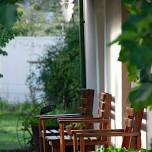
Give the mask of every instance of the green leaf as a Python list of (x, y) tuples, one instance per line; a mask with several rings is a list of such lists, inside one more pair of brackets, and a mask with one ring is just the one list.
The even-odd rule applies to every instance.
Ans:
[(6, 51), (5, 51), (0, 48), (0, 54), (4, 55), (2, 56), (7, 56), (8, 55)]
[(136, 87), (131, 90), (129, 94), (129, 100), (132, 104), (133, 108), (136, 108), (134, 109), (138, 110), (142, 108), (147, 107), (152, 105), (152, 83), (143, 83), (141, 84), (140, 84)]
[(17, 19), (17, 9), (15, 5), (11, 4), (0, 4), (0, 23), (3, 27), (4, 28), (6, 29), (4, 30), (10, 30), (16, 21)]
[[(138, 6), (137, 3), (138, 2), (139, 2), (139, 0), (124, 0), (124, 3), (126, 7), (131, 14), (135, 14), (139, 12), (140, 12), (140, 9), (136, 6)], [(142, 1), (140, 0), (140, 1), (140, 2)]]
[(0, 3), (3, 4), (13, 4), (22, 0), (0, 0)]
[(138, 79), (139, 73), (139, 72), (136, 66), (132, 64), (128, 63), (127, 65), (128, 73), (128, 79), (131, 83), (131, 81), (136, 81)]

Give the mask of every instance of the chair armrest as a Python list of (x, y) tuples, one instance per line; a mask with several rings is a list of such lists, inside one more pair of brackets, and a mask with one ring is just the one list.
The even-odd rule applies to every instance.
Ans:
[(104, 119), (97, 117), (81, 117), (77, 118), (58, 118), (58, 122), (61, 123), (98, 123), (96, 122), (103, 123), (107, 123), (105, 122), (109, 123), (110, 121), (110, 119)]
[(89, 132), (79, 133), (81, 132), (76, 133), (77, 137), (98, 137), (105, 136), (109, 137), (116, 136), (138, 136), (142, 133), (138, 132), (127, 133), (125, 132), (120, 132), (119, 130), (117, 131), (118, 130), (113, 131), (115, 130), (111, 131), (99, 130), (94, 130), (93, 132)]
[(100, 130), (90, 129), (80, 129), (78, 130), (71, 130), (71, 134), (83, 133), (81, 134), (86, 133), (93, 133), (97, 131), (98, 131), (101, 132), (99, 131), (104, 132), (111, 132), (109, 133), (116, 132), (120, 132), (118, 133), (124, 132), (124, 129), (104, 129)]
[(37, 115), (36, 118), (42, 119), (46, 120), (44, 119), (48, 120), (46, 119), (52, 119), (63, 118), (67, 118), (65, 117), (70, 118), (74, 118), (72, 117), (76, 118), (74, 117), (79, 117), (82, 115), (78, 114), (59, 114), (55, 115)]

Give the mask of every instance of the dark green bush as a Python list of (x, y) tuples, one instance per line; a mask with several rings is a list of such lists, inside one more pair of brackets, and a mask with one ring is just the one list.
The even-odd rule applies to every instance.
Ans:
[(68, 108), (69, 109), (73, 103), (79, 103), (79, 99), (80, 79), (80, 60), (79, 39), (79, 29), (78, 25), (74, 24), (73, 24), (66, 28), (64, 42), (60, 40), (58, 44), (47, 49), (47, 51), (40, 60), (39, 64), (37, 64), (37, 69), (39, 74), (32, 72), (29, 76), (27, 80), (27, 82), (30, 86), (31, 88), (35, 88), (39, 86), (41, 86), (42, 90), (43, 91), (48, 102), (52, 104), (63, 104), (64, 108)]

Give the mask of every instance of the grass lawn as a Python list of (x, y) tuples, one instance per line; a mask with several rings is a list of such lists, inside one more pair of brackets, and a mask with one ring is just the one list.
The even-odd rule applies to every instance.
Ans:
[[(4, 150), (20, 149), (21, 147), (21, 146), (18, 141), (17, 134), (17, 125), (18, 115), (14, 113), (2, 113), (4, 114), (0, 114), (0, 152), (3, 150)], [(22, 136), (21, 132), (19, 135), (20, 136)]]

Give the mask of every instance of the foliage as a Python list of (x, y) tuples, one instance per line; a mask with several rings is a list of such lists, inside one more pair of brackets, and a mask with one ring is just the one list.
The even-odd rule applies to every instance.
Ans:
[[(19, 19), (21, 20), (18, 20), (15, 26), (16, 29), (20, 29), (22, 31), (21, 35), (28, 36), (39, 36), (54, 35), (61, 32), (62, 27), (61, 26), (62, 15), (61, 15), (60, 11), (51, 12), (47, 10), (42, 10), (44, 9), (39, 8), (39, 6), (44, 6), (39, 4), (41, 4), (40, 0), (37, 4), (37, 2), (33, 2), (27, 1), (24, 3), (19, 5), (19, 11), (21, 15), (22, 13), (22, 18)], [(52, 7), (56, 7), (56, 9), (58, 8), (54, 3), (50, 2), (50, 8)], [(27, 6), (26, 2), (29, 2), (29, 6)], [(60, 4), (58, 3), (57, 3), (58, 5)], [(44, 0), (43, 2), (45, 2)]]
[(31, 6), (32, 7), (36, 10), (40, 10), (49, 12), (50, 11), (51, 12), (58, 11), (56, 10), (60, 8), (60, 0), (26, 0), (26, 2), (24, 2), (27, 6)]
[(0, 98), (0, 114), (3, 113), (9, 109), (9, 105), (8, 102), (7, 102), (4, 100)]
[[(3, 99), (0, 99), (0, 136), (0, 151), (8, 151), (10, 150), (19, 151), (20, 148), (21, 150), (21, 143), (24, 148), (26, 147), (24, 146), (28, 146), (25, 138), (31, 139), (31, 137), (27, 131), (23, 130), (23, 120), (20, 114), (21, 114), (21, 111), (26, 111), (26, 109), (32, 109), (33, 105), (32, 104), (27, 102), (21, 103), (12, 104), (7, 101)], [(27, 120), (27, 117), (26, 118)]]
[(72, 129), (85, 129), (86, 125), (83, 123), (71, 123), (65, 126), (66, 128), (67, 130), (67, 128)]
[(16, 34), (17, 36), (17, 32), (11, 29), (9, 30), (5, 30), (0, 24), (0, 54), (4, 55), (3, 56), (7, 55), (7, 52), (3, 49), (9, 41), (10, 40), (14, 38), (15, 36)]
[[(15, 5), (7, 4), (1, 4), (0, 7), (0, 13), (1, 15), (0, 22), (3, 26), (4, 28), (9, 29), (11, 28), (16, 21), (17, 17), (17, 10)], [(4, 15), (1, 14), (5, 13), (4, 14)]]
[(29, 77), (28, 81), (31, 82), (31, 80), (36, 82), (35, 84), (38, 86), (42, 86), (44, 92), (46, 97), (49, 102), (58, 104), (59, 103), (63, 103), (66, 107), (68, 106), (74, 101), (78, 102), (78, 98), (79, 96), (78, 92), (80, 87), (80, 76), (79, 45), (79, 36), (78, 27), (76, 24), (72, 24), (72, 25), (68, 27), (65, 33), (64, 43), (63, 41), (62, 41), (56, 45), (48, 49), (45, 55), (41, 58), (40, 59), (40, 64), (38, 65), (39, 73), (40, 73), (37, 77), (37, 78), (30, 76)]
[[(17, 31), (13, 29), (13, 27), (17, 20), (19, 16), (18, 15), (17, 11), (17, 7), (14, 3), (18, 1), (16, 0), (0, 0), (0, 54), (5, 55), (7, 55), (6, 51), (4, 50), (3, 49), (9, 41), (10, 40), (14, 38), (18, 33)], [(2, 77), (1, 73), (0, 76), (1, 77)]]
[[(129, 149), (123, 148), (117, 148), (111, 147), (105, 148), (101, 146), (100, 148), (97, 148), (95, 152), (139, 152), (136, 150)], [(152, 150), (141, 149), (140, 152), (149, 152)]]
[(150, 0), (124, 0), (124, 3), (129, 12), (129, 14), (128, 18), (124, 24), (123, 25), (123, 30), (122, 34), (112, 43), (118, 42), (121, 46), (121, 50), (119, 56), (119, 61), (126, 63), (128, 70), (128, 77), (130, 81), (135, 81), (138, 85), (134, 88), (131, 91), (129, 95), (129, 99), (135, 109), (139, 109), (145, 107), (152, 106), (152, 76), (151, 72), (152, 60), (152, 29), (152, 1)]
[(23, 30), (22, 31), (21, 35), (28, 36), (44, 36), (57, 35), (61, 35), (63, 31), (62, 31), (64, 26), (63, 21), (63, 17), (61, 11), (60, 0), (44, 0), (38, 1), (40, 0), (27, 0), (20, 4), (19, 10), (22, 15), (22, 17), (17, 23), (15, 27), (17, 29)]
[[(22, 18), (20, 18), (15, 26), (15, 28), (22, 31), (21, 35), (28, 36), (47, 36), (54, 35), (52, 36), (60, 35), (64, 33), (64, 29), (66, 25), (64, 21), (64, 19), (61, 10), (60, 0), (26, 0), (21, 3), (18, 8), (19, 14), (22, 14)], [(74, 8), (75, 9), (73, 17), (73, 19), (76, 23), (77, 22), (79, 17), (78, 13), (78, 3), (77, 1), (75, 2), (77, 5), (76, 4)]]
[(11, 113), (11, 112), (14, 113), (19, 113), (20, 112), (22, 108), (30, 108), (26, 106), (23, 106), (28, 104), (22, 103), (23, 104), (17, 103), (10, 103), (6, 100), (2, 98), (0, 98), (0, 114)]

